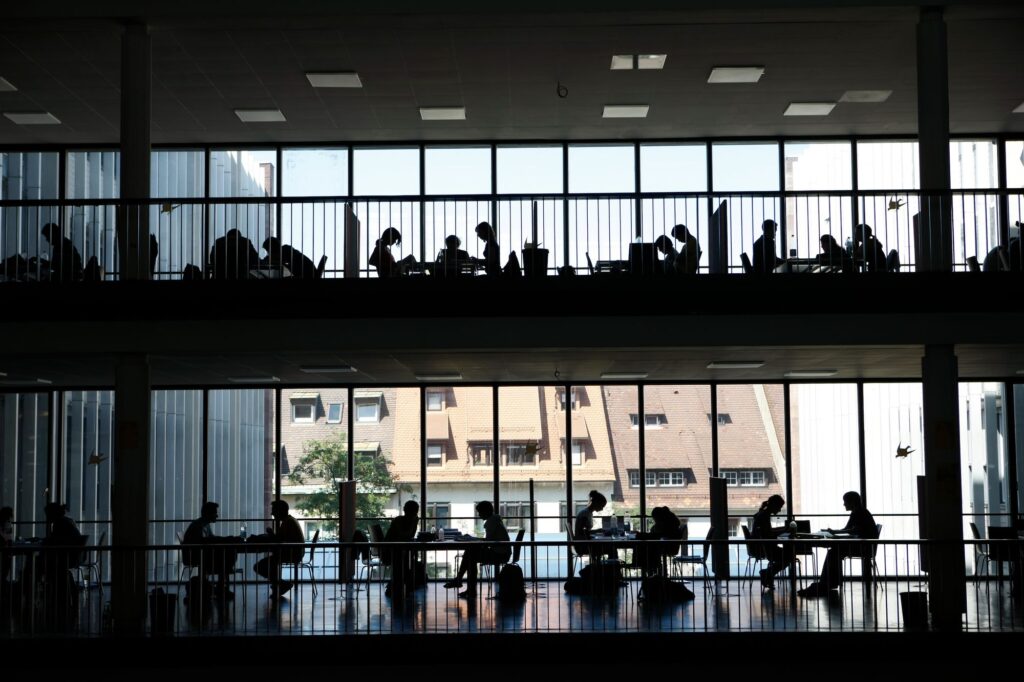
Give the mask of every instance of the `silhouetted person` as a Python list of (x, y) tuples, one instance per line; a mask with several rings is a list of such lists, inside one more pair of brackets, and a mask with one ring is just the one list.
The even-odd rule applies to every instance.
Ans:
[(184, 564), (198, 568), (203, 579), (208, 575), (215, 575), (218, 595), (231, 600), (234, 596), (226, 587), (229, 575), (233, 572), (238, 552), (230, 547), (202, 547), (206, 545), (215, 545), (242, 541), (240, 537), (216, 536), (210, 526), (219, 518), (219, 505), (214, 502), (207, 502), (202, 505), (200, 517), (192, 521), (185, 532), (182, 542), (182, 556)]
[[(13, 545), (15, 535), (13, 523), (13, 508), (9, 507), (0, 508), (0, 547), (7, 548)], [(9, 575), (11, 570), (12, 562), (11, 554), (3, 553), (0, 556), (0, 588), (6, 588)], [(0, 595), (1, 600), (5, 595)]]
[(455, 275), (459, 274), (461, 265), (469, 263), (470, 258), (467, 252), (459, 248), (461, 244), (460, 238), (455, 235), (448, 235), (445, 239), (445, 247), (438, 252), (436, 259), (438, 274), (443, 275)]
[[(1010, 239), (1008, 244), (1009, 270), (1015, 272), (1021, 272), (1024, 268), (1024, 263), (1022, 259), (1021, 240), (1018, 236)], [(1017, 221), (1016, 226), (1020, 229), (1021, 223)]]
[(263, 242), (262, 248), (268, 253), (262, 264), (273, 267), (287, 267), (293, 277), (307, 279), (315, 279), (317, 275), (316, 266), (313, 261), (291, 246), (282, 244), (279, 238), (271, 236)]
[[(462, 588), (462, 577), (467, 577), (466, 590), (458, 595), (464, 598), (474, 598), (476, 594), (477, 564), (490, 564), (494, 565), (507, 563), (511, 556), (511, 547), (507, 545), (498, 545), (481, 544), (468, 547), (464, 553), (456, 577), (444, 584), (445, 588)], [(477, 515), (484, 521), (485, 541), (498, 542), (509, 542), (509, 536), (501, 519), (494, 511), (493, 504), (488, 501), (481, 501), (476, 506)]]
[(487, 275), (498, 275), (502, 274), (502, 270), (500, 262), (500, 247), (497, 241), (495, 230), (488, 222), (480, 222), (475, 229), (476, 236), (485, 243), (482, 262)]
[[(774, 588), (774, 577), (780, 572), (794, 563), (795, 559), (795, 552), (791, 543), (784, 546), (766, 543), (757, 543), (762, 554), (769, 562), (768, 567), (760, 571), (760, 575), (762, 587), (769, 590)], [(751, 531), (751, 538), (757, 540), (774, 540), (781, 534), (788, 531), (787, 527), (773, 528), (771, 521), (771, 517), (779, 513), (785, 504), (784, 498), (777, 494), (769, 497), (754, 515)]]
[[(638, 533), (637, 538), (643, 540), (683, 540), (684, 534), (680, 519), (666, 506), (651, 509), (651, 517), (655, 522), (647, 533)], [(663, 557), (672, 556), (679, 552), (680, 547), (679, 543), (661, 543), (645, 545), (640, 543), (637, 551), (644, 575), (649, 575), (662, 573), (663, 563)]]
[(157, 236), (150, 234), (150, 274), (152, 278), (155, 274), (159, 250)]
[(675, 265), (676, 274), (697, 274), (702, 253), (697, 240), (682, 223), (672, 227), (671, 235), (678, 241), (682, 243), (677, 255)]
[(48, 263), (49, 273), (49, 278), (54, 281), (76, 281), (82, 279), (83, 271), (83, 265), (81, 256), (75, 247), (71, 239), (63, 236), (62, 228), (55, 223), (47, 223), (41, 230), (41, 234), (50, 245), (50, 250)]
[(297, 520), (289, 514), (289, 504), (283, 500), (276, 500), (271, 503), (271, 513), (275, 524), (265, 534), (255, 536), (247, 541), (252, 542), (280, 545), (270, 550), (269, 555), (254, 563), (254, 572), (272, 582), (270, 599), (280, 598), (293, 587), (293, 582), (279, 579), (281, 566), (285, 564), (295, 564), (302, 560), (305, 552), (304, 544), (289, 544), (285, 547), (283, 543), (304, 543), (305, 537), (301, 527)]
[(591, 539), (594, 523), (593, 516), (595, 512), (601, 512), (607, 505), (607, 498), (600, 492), (596, 490), (591, 490), (588, 495), (588, 505), (576, 515), (573, 527), (573, 534), (577, 553), (589, 556), (593, 559), (598, 559), (603, 556), (615, 554), (614, 549), (610, 548), (607, 543), (597, 543), (585, 542)]
[(1001, 245), (995, 247), (989, 251), (983, 261), (982, 268), (982, 272), (991, 272), (1010, 271), (1009, 263), (1010, 261), (1008, 248)]
[(661, 264), (663, 273), (667, 275), (673, 275), (677, 273), (677, 264), (678, 254), (671, 239), (665, 235), (660, 235), (654, 242), (655, 249), (664, 255)]
[[(842, 558), (847, 557), (855, 557), (870, 558), (873, 554), (872, 544), (866, 543), (842, 543), (833, 547), (828, 551), (819, 581), (800, 591), (800, 595), (806, 597), (814, 597), (827, 595), (829, 590), (837, 589), (843, 580), (842, 569)], [(851, 512), (847, 524), (840, 530), (827, 529), (827, 531), (840, 538), (858, 538), (866, 540), (877, 540), (878, 532), (873, 516), (863, 505), (860, 494), (852, 490), (843, 495), (844, 507)]]
[(400, 244), (402, 239), (400, 232), (395, 227), (389, 227), (382, 233), (380, 238), (376, 240), (375, 247), (368, 260), (369, 265), (375, 267), (380, 278), (390, 278), (399, 276), (405, 273), (406, 269), (416, 263), (415, 258), (409, 255), (400, 262), (396, 262), (390, 250), (391, 245)]
[[(17, 280), (25, 277), (31, 270), (30, 261), (20, 254), (13, 254), (4, 260), (0, 266), (0, 274), (12, 280)], [(38, 259), (36, 259), (35, 267), (38, 267)]]
[[(407, 549), (389, 549), (381, 552), (382, 563), (392, 566), (392, 577), (386, 588), (386, 596), (390, 596), (394, 588), (398, 586), (400, 592), (411, 590), (415, 583), (415, 555)], [(393, 519), (384, 538), (386, 542), (406, 543), (411, 542), (416, 538), (419, 520), (418, 516), (419, 506), (418, 502), (410, 500), (403, 505), (403, 514)]]
[(212, 279), (222, 279), (235, 280), (248, 278), (250, 269), (257, 267), (259, 263), (258, 253), (250, 240), (243, 236), (238, 229), (231, 229), (222, 237), (216, 239), (211, 249), (208, 267)]
[(753, 259), (752, 264), (754, 273), (770, 273), (774, 271), (780, 261), (777, 255), (776, 242), (777, 223), (769, 219), (762, 222), (762, 235), (753, 243)]
[(83, 537), (72, 519), (66, 516), (66, 508), (61, 502), (50, 502), (45, 506), (46, 534), (41, 544), (43, 548), (31, 563), (25, 567), (25, 571), (33, 571), (31, 576), (22, 575), (26, 599), (25, 604), (31, 606), (31, 596), (37, 583), (42, 582), (44, 589), (43, 605), (47, 624), (53, 626), (62, 626), (74, 621), (77, 614), (78, 590), (70, 570), (81, 563)]
[(854, 251), (853, 255), (855, 263), (862, 263), (865, 271), (870, 272), (887, 272), (886, 254), (883, 246), (873, 235), (870, 226), (864, 224), (860, 224), (855, 227), (854, 234)]
[(840, 270), (845, 273), (852, 272), (853, 266), (852, 260), (850, 256), (831, 234), (825, 234), (820, 237), (821, 252), (818, 256), (819, 265), (826, 267), (832, 267)]

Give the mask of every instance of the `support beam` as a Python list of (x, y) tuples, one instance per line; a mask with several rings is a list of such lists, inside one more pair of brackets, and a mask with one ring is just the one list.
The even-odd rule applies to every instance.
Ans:
[(111, 493), (112, 524), (111, 599), (115, 629), (118, 634), (141, 634), (144, 630), (146, 618), (147, 552), (148, 536), (149, 445), (151, 425), (151, 406), (150, 373), (147, 356), (142, 355), (126, 355), (119, 358), (115, 371), (115, 429), (116, 437), (113, 464), (114, 480)]
[(927, 539), (937, 543), (929, 549), (929, 591), (934, 628), (950, 631), (961, 630), (961, 616), (966, 604), (960, 464), (957, 358), (951, 345), (928, 345), (922, 362), (924, 445), (928, 523)]
[(117, 230), (119, 267), (122, 279), (150, 279), (150, 263), (151, 246), (149, 235), (149, 206), (144, 203), (150, 196), (151, 156), (151, 101), (152, 97), (151, 42), (148, 26), (139, 22), (127, 25), (122, 36), (120, 151), (121, 166), (120, 175), (121, 179), (120, 196), (127, 202), (119, 213)]

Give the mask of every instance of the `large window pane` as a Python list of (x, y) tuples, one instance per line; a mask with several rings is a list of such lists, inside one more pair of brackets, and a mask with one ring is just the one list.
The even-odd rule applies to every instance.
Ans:
[(903, 189), (910, 190), (919, 188), (919, 160), (918, 143), (914, 141), (862, 141), (857, 143), (858, 188), (862, 190), (894, 190)]
[(214, 150), (210, 156), (210, 197), (253, 198), (252, 202), (213, 204), (211, 208), (209, 243), (211, 250), (217, 239), (224, 237), (229, 230), (237, 229), (253, 248), (250, 252), (244, 240), (237, 258), (255, 262), (249, 263), (250, 268), (257, 266), (260, 252), (265, 239), (276, 232), (277, 213), (274, 204), (259, 200), (277, 195), (276, 178), (276, 152), (269, 150)]
[(113, 426), (113, 391), (67, 391), (62, 394), (63, 405), (62, 414), (64, 425), (61, 453), (62, 479), (62, 499), (69, 508), (69, 514), (78, 524), (80, 532), (89, 536), (89, 545), (98, 543), (105, 532), (108, 545), (110, 540), (111, 500), (111, 469), (114, 457)]
[(784, 145), (786, 190), (802, 191), (827, 190), (850, 190), (852, 186), (852, 172), (851, 143), (844, 142), (789, 142)]
[(980, 139), (976, 140), (955, 140), (950, 142), (950, 177), (952, 189), (993, 189), (998, 187), (998, 156), (997, 141), (992, 139)]
[(719, 143), (712, 146), (713, 164), (713, 187), (715, 192), (775, 191), (780, 190), (778, 147), (777, 143)]
[[(304, 201), (281, 205), (280, 242), (304, 255), (316, 266), (325, 257), (323, 276), (328, 278), (343, 276), (345, 263), (345, 201)], [(315, 149), (283, 149), (283, 164), (282, 191), (284, 196), (309, 197), (347, 196), (348, 191), (348, 148), (319, 148)]]
[(499, 200), (497, 207), (497, 222), (492, 224), (496, 226), (498, 239), (501, 250), (501, 264), (506, 264), (510, 251), (516, 251), (521, 265), (526, 263), (519, 249), (526, 247), (527, 243), (536, 243), (540, 249), (547, 249), (547, 266), (549, 275), (555, 273), (562, 259), (563, 228), (564, 222), (563, 201), (558, 199), (520, 200)]
[(706, 144), (675, 145), (665, 144), (647, 144), (640, 147), (641, 163), (641, 192), (692, 192), (707, 191), (707, 181)]
[[(149, 228), (156, 240), (157, 258), (154, 273), (154, 279), (177, 279), (188, 264), (201, 265), (205, 260), (204, 229), (206, 209), (201, 202), (170, 201), (151, 206)], [(205, 152), (201, 150), (162, 150), (151, 153), (151, 189), (153, 198), (183, 199), (204, 197), (205, 191)]]
[(446, 195), (467, 194), (487, 194), (491, 192), (491, 156), (489, 147), (427, 147), (425, 151), (425, 193)]
[(1020, 228), (1018, 224), (1024, 220), (1024, 192), (1019, 191), (1024, 187), (1024, 141), (1006, 141), (1006, 165), (1007, 187), (1018, 192), (1009, 194), (1009, 214), (1010, 238), (1020, 237)]
[(587, 272), (591, 261), (599, 269), (604, 267), (603, 261), (611, 268), (627, 268), (629, 258), (629, 245), (635, 240), (637, 228), (635, 210), (636, 203), (634, 199), (606, 198), (602, 199), (569, 199), (569, 264), (579, 272)]
[(563, 192), (563, 155), (561, 146), (520, 147), (497, 147), (497, 192), (508, 194), (558, 193)]
[(49, 441), (50, 427), (48, 393), (2, 393), (0, 397), (0, 475), (0, 495), (3, 501), (0, 505), (13, 507), (16, 536), (24, 538), (45, 536), (44, 506), (48, 502), (49, 480)]
[(651, 198), (641, 199), (641, 211), (642, 238), (644, 242), (653, 242), (663, 235), (672, 239), (673, 246), (678, 252), (683, 246), (684, 242), (673, 235), (673, 228), (678, 225), (683, 225), (698, 241), (700, 256), (698, 260), (698, 271), (706, 271), (708, 267), (707, 247), (708, 243), (708, 200), (702, 197), (687, 197), (685, 198)]
[[(638, 527), (640, 520), (633, 508), (626, 505), (624, 499), (616, 496), (616, 467), (619, 454), (617, 448), (613, 457), (612, 431), (609, 427), (609, 412), (612, 408), (612, 397), (608, 392), (617, 388), (595, 385), (579, 385), (571, 388), (567, 400), (563, 398), (564, 388), (554, 388), (556, 409), (561, 409), (563, 403), (572, 421), (572, 440), (577, 445), (572, 467), (572, 508), (568, 508), (563, 491), (560, 502), (561, 515), (568, 523), (573, 523), (578, 512), (587, 505), (590, 491), (595, 490), (606, 497), (608, 505), (603, 511), (595, 515), (595, 529), (606, 523), (611, 524), (615, 516), (624, 515), (631, 524)], [(631, 390), (635, 401), (636, 387), (623, 387), (623, 390)], [(621, 457), (628, 462), (630, 458), (628, 448)], [(562, 439), (564, 443), (564, 412), (562, 412)], [(561, 448), (562, 457), (572, 456)]]
[[(38, 199), (56, 199), (59, 189), (59, 155), (55, 152), (0, 152), (0, 199), (9, 200)], [(3, 261), (19, 255), (26, 259), (49, 252), (47, 244), (40, 234), (42, 226), (51, 222), (60, 222), (60, 213), (58, 207), (2, 207), (0, 211), (0, 257)], [(15, 258), (12, 264), (5, 264), (5, 277), (17, 279), (27, 275), (27, 263)]]
[[(84, 265), (94, 256), (97, 260), (97, 265), (107, 273), (116, 273), (118, 269), (116, 250), (116, 207), (112, 204), (74, 206), (66, 208), (62, 228), (63, 236), (69, 238), (78, 252)], [(68, 199), (117, 199), (120, 195), (120, 153), (115, 151), (73, 151), (66, 154), (66, 193)], [(44, 255), (49, 254), (51, 248), (43, 244)]]
[(391, 195), (415, 195), (420, 193), (419, 166), (419, 150), (415, 148), (358, 148), (353, 150), (354, 158), (354, 191), (356, 195), (370, 196)]
[(635, 169), (634, 147), (630, 145), (570, 145), (569, 150), (569, 193), (618, 193), (635, 191)]
[(348, 148), (287, 148), (282, 150), (282, 196), (346, 196), (348, 192)]

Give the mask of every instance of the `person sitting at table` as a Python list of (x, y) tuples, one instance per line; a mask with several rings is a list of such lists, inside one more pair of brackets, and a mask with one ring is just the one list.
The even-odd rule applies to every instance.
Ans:
[(762, 235), (753, 243), (753, 272), (758, 273), (772, 273), (781, 261), (777, 256), (776, 243), (777, 224), (774, 220), (768, 219), (762, 222)]
[[(679, 518), (665, 505), (651, 510), (651, 517), (655, 522), (647, 533), (637, 533), (637, 540), (684, 540), (683, 527)], [(680, 543), (659, 543), (647, 545), (640, 544), (636, 550), (639, 563), (642, 571), (645, 576), (662, 573), (663, 563), (663, 558), (678, 554), (680, 547)]]
[(868, 272), (887, 272), (886, 254), (883, 246), (872, 234), (871, 228), (866, 224), (858, 224), (854, 230), (854, 250), (852, 256), (855, 263), (863, 265), (863, 269)]
[(667, 235), (660, 235), (654, 242), (655, 249), (664, 255), (661, 264), (663, 273), (667, 275), (673, 275), (677, 273), (677, 266), (678, 254), (674, 247), (672, 240)]
[(369, 265), (375, 267), (380, 278), (390, 278), (402, 275), (411, 267), (416, 265), (415, 259), (411, 254), (399, 262), (396, 262), (390, 250), (391, 246), (401, 243), (402, 238), (400, 233), (395, 227), (389, 227), (382, 232), (380, 239), (376, 240), (375, 247), (368, 260)]
[(48, 223), (42, 227), (40, 232), (50, 245), (49, 259), (40, 259), (40, 264), (48, 268), (49, 278), (54, 281), (74, 281), (81, 280), (83, 276), (83, 265), (81, 256), (71, 239), (64, 237), (62, 228), (57, 223)]
[(580, 542), (589, 540), (592, 536), (594, 523), (593, 516), (594, 512), (601, 512), (607, 505), (607, 498), (597, 490), (591, 490), (588, 495), (588, 506), (581, 510), (576, 516), (573, 531), (573, 538), (576, 543), (576, 553), (590, 557), (592, 561), (599, 561), (602, 556), (616, 556), (616, 551), (606, 543)]
[(317, 275), (317, 269), (313, 261), (296, 249), (289, 245), (284, 245), (278, 237), (270, 236), (263, 242), (262, 247), (268, 254), (261, 262), (261, 266), (275, 268), (287, 267), (293, 277), (308, 279), (315, 279)]
[(250, 240), (244, 236), (238, 229), (233, 228), (227, 231), (225, 235), (215, 240), (210, 252), (207, 270), (212, 279), (240, 280), (248, 278), (250, 269), (258, 267), (259, 261), (258, 253)]
[[(415, 554), (405, 549), (390, 549), (381, 552), (381, 564), (392, 566), (392, 576), (385, 590), (385, 596), (391, 596), (394, 587), (399, 586), (401, 591), (408, 592), (415, 586), (425, 583), (425, 565), (415, 559)], [(419, 522), (418, 514), (419, 504), (414, 500), (409, 500), (403, 506), (403, 515), (397, 517), (392, 521), (384, 538), (385, 542), (407, 543), (415, 540)]]
[(818, 262), (821, 267), (830, 267), (836, 270), (840, 270), (844, 273), (848, 273), (853, 271), (853, 263), (850, 256), (831, 234), (825, 234), (820, 237), (820, 244), (822, 252), (818, 256)]
[[(774, 589), (774, 577), (784, 569), (793, 565), (795, 561), (795, 553), (791, 543), (784, 546), (766, 543), (757, 543), (762, 554), (769, 562), (768, 567), (760, 571), (760, 576), (762, 588), (768, 590)], [(771, 522), (771, 517), (778, 514), (786, 503), (781, 495), (775, 494), (768, 498), (754, 515), (751, 531), (751, 539), (758, 540), (773, 540), (783, 533), (788, 532), (788, 528), (784, 527), (774, 528)]]
[(485, 221), (478, 224), (474, 230), (478, 238), (485, 242), (483, 253), (483, 260), (477, 259), (482, 264), (487, 275), (498, 275), (502, 274), (502, 270), (500, 262), (500, 247), (497, 241), (495, 230), (488, 222)]
[(677, 274), (696, 274), (698, 271), (699, 263), (702, 253), (696, 238), (691, 234), (686, 226), (682, 224), (678, 224), (672, 228), (671, 235), (678, 241), (682, 242), (675, 261), (675, 270)]
[(219, 503), (208, 501), (201, 506), (201, 516), (190, 523), (182, 540), (182, 560), (185, 565), (199, 568), (202, 580), (208, 574), (216, 577), (216, 594), (227, 600), (233, 599), (234, 594), (226, 588), (228, 578), (233, 571), (237, 557), (237, 550), (229, 547), (202, 547), (206, 545), (213, 545), (237, 542), (243, 542), (240, 537), (214, 535), (211, 525), (219, 518)]
[(448, 235), (445, 239), (445, 248), (439, 251), (437, 255), (436, 260), (438, 274), (446, 276), (459, 274), (461, 266), (470, 262), (470, 258), (467, 252), (459, 248), (461, 241), (459, 237), (455, 235)]
[(283, 564), (296, 564), (301, 561), (305, 553), (305, 538), (302, 528), (296, 519), (289, 514), (289, 504), (281, 499), (271, 502), (271, 514), (274, 520), (274, 526), (266, 528), (266, 533), (248, 538), (247, 543), (257, 543), (279, 545), (289, 545), (270, 548), (268, 556), (257, 561), (254, 565), (254, 572), (272, 583), (270, 598), (273, 600), (284, 596), (293, 586), (293, 582), (280, 579), (280, 569)]
[(84, 539), (73, 520), (66, 515), (67, 508), (60, 501), (45, 504), (46, 534), (40, 545), (44, 550), (38, 553), (33, 562), (27, 562), (23, 572), (22, 583), (27, 604), (31, 603), (32, 590), (41, 582), (44, 587), (44, 603), (47, 620), (55, 623), (62, 622), (69, 617), (73, 618), (77, 613), (78, 590), (70, 569), (78, 566), (81, 560), (81, 547)]
[[(870, 558), (872, 554), (871, 543), (842, 543), (828, 550), (819, 581), (798, 592), (801, 597), (818, 597), (828, 595), (830, 590), (837, 590), (842, 582), (842, 559), (846, 557), (855, 557)], [(845, 509), (851, 512), (848, 521), (842, 530), (826, 529), (826, 532), (841, 538), (857, 538), (867, 540), (878, 540), (878, 531), (873, 516), (864, 506), (860, 494), (855, 491), (849, 491), (842, 496)]]
[[(507, 545), (488, 545), (482, 544), (468, 547), (464, 553), (456, 576), (444, 584), (444, 588), (458, 588), (463, 586), (462, 578), (467, 577), (466, 590), (458, 595), (463, 598), (471, 599), (476, 596), (477, 564), (488, 564), (495, 565), (507, 563), (511, 557), (511, 547)], [(476, 504), (477, 515), (484, 521), (485, 541), (508, 543), (510, 538), (500, 516), (494, 512), (493, 504), (489, 501), (481, 501)]]

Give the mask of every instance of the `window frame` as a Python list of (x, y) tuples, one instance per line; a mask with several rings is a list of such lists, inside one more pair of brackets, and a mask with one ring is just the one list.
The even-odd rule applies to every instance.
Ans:
[[(316, 401), (292, 401), (292, 424), (312, 424), (316, 423)], [(300, 418), (296, 413), (297, 408), (309, 408), (309, 418), (304, 417)]]
[[(342, 421), (344, 412), (343, 403), (337, 402), (328, 403), (326, 414), (326, 423), (331, 424), (340, 424)], [(331, 418), (331, 412), (335, 407), (338, 411), (337, 418)]]

